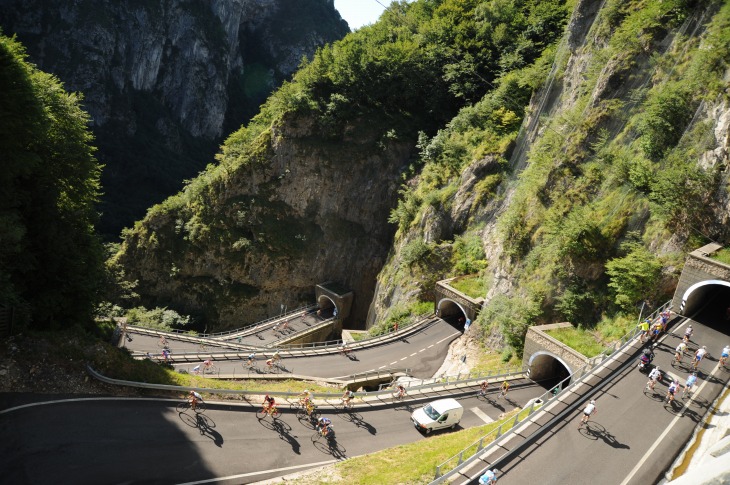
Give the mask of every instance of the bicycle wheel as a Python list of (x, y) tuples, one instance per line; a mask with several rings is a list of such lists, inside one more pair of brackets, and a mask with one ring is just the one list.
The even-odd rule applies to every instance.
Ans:
[(261, 420), (265, 418), (268, 414), (268, 412), (264, 409), (260, 409), (256, 414), (257, 419)]
[(200, 402), (198, 402), (195, 409), (195, 412), (199, 414), (204, 412), (206, 410), (206, 406), (204, 402), (202, 401)]
[(271, 413), (271, 416), (275, 419), (279, 418), (281, 416), (281, 412), (277, 409), (279, 408), (275, 408)]
[(189, 408), (190, 404), (186, 401), (178, 404), (177, 403), (176, 410), (179, 413), (184, 413)]
[(219, 371), (217, 367), (218, 366), (212, 365), (211, 366), (205, 369), (204, 372), (204, 373), (211, 374), (217, 374)]

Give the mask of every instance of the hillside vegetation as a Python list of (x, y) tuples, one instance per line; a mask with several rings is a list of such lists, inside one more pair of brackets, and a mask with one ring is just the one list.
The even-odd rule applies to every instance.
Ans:
[(26, 61), (25, 51), (18, 42), (0, 34), (0, 142), (3, 163), (0, 172), (0, 300), (0, 306), (12, 308), (13, 317), (19, 328), (27, 324), (37, 329), (46, 329), (77, 324), (88, 325), (98, 297), (103, 273), (103, 257), (100, 244), (94, 232), (97, 216), (94, 207), (98, 200), (100, 167), (94, 156), (93, 139), (88, 128), (88, 116), (80, 107), (81, 96), (65, 92), (58, 78), (38, 70)]
[[(311, 285), (331, 278), (355, 289), (354, 326), (384, 325), (424, 310), (436, 280), (467, 274), (487, 299), (478, 326), (485, 341), (520, 352), (528, 325), (566, 320), (590, 329), (599, 322), (626, 321), (642, 300), (656, 306), (672, 292), (686, 251), (710, 239), (727, 240), (727, 69), (730, 56), (729, 7), (718, 1), (651, 0), (586, 2), (500, 0), (484, 1), (422, 0), (392, 4), (380, 21), (322, 49), (268, 100), (253, 121), (228, 137), (215, 163), (177, 195), (150, 210), (146, 218), (129, 231), (115, 261), (144, 298), (194, 313), (222, 327), (269, 314), (282, 302), (311, 301)], [(242, 303), (252, 307), (244, 317), (239, 310)]]

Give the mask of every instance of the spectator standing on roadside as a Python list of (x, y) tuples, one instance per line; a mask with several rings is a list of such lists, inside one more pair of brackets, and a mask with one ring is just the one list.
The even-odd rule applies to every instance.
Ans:
[(641, 329), (640, 340), (643, 343), (648, 334), (650, 324), (649, 319), (644, 319), (639, 325), (640, 331)]

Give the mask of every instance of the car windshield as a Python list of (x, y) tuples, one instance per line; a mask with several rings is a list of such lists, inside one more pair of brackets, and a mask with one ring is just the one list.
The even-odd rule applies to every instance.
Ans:
[(439, 418), (440, 414), (429, 404), (430, 405), (427, 405), (423, 408), (425, 413), (433, 420), (437, 420)]

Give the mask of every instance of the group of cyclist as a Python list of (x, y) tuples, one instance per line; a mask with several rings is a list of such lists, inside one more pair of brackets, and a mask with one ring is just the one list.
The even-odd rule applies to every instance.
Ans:
[[(507, 393), (509, 390), (510, 386), (509, 382), (505, 379), (500, 386), (499, 391), (499, 397), (506, 397)], [(489, 385), (488, 379), (480, 383), (480, 388), (478, 392), (478, 396), (486, 396)]]

